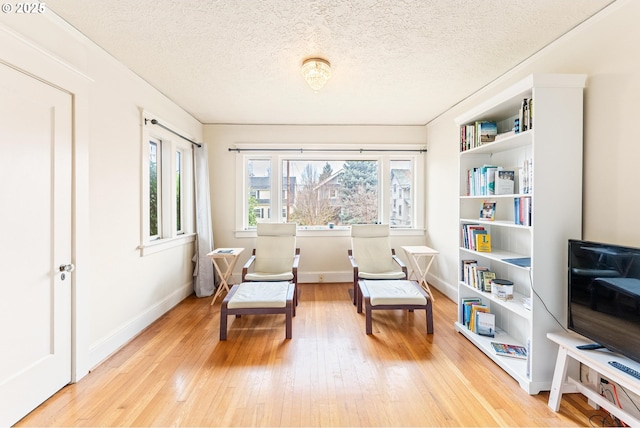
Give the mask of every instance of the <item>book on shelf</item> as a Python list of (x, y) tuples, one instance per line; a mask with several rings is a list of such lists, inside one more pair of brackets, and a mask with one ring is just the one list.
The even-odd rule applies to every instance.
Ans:
[(474, 228), (472, 230), (470, 242), (470, 249), (476, 251), (477, 249), (476, 244), (478, 241), (478, 236), (488, 234), (488, 231), (484, 228)]
[(480, 286), (479, 289), (484, 292), (491, 292), (491, 285), (492, 281), (496, 278), (496, 273), (492, 271), (486, 270), (487, 271), (480, 272), (479, 275), (479, 282)]
[(484, 227), (478, 224), (464, 224), (462, 227), (462, 247), (467, 248), (465, 249), (475, 250), (475, 236), (479, 233), (487, 233)]
[(470, 149), (475, 147), (475, 127), (472, 125), (468, 125), (466, 126), (467, 132), (467, 149)]
[(495, 337), (495, 314), (488, 312), (477, 311), (476, 314), (476, 333), (483, 336), (491, 337)]
[(461, 298), (461, 322), (464, 326), (468, 328), (470, 323), (471, 310), (472, 306), (477, 305), (481, 305), (482, 301), (480, 298), (474, 297)]
[(461, 277), (463, 282), (467, 284), (469, 284), (469, 276), (471, 271), (470, 268), (474, 266), (477, 266), (477, 260), (471, 259), (464, 259), (462, 260), (461, 261)]
[(527, 159), (523, 161), (522, 167), (518, 168), (518, 192), (522, 194), (528, 194), (532, 193), (533, 169), (533, 164), (531, 159)]
[(496, 171), (503, 169), (502, 167), (493, 165), (484, 165), (480, 167), (474, 167), (468, 170), (467, 169), (466, 196), (491, 195), (495, 194), (496, 181)]
[(518, 116), (515, 123), (515, 129), (516, 133), (523, 132), (528, 130), (533, 129), (533, 98), (524, 98), (521, 103), (519, 111)]
[(485, 200), (482, 204), (480, 212), (480, 219), (482, 220), (495, 221), (496, 205), (496, 201), (491, 201)]
[(487, 233), (483, 233), (485, 234), (477, 234), (476, 237), (475, 249), (479, 252), (491, 252), (491, 235)]
[(214, 253), (219, 254), (232, 254), (234, 253), (234, 249), (219, 249), (214, 252)]
[(494, 141), (497, 134), (497, 126), (496, 122), (490, 121), (476, 121), (476, 138), (478, 146)]
[(515, 189), (515, 170), (496, 170), (495, 185), (495, 195), (513, 194)]
[(477, 121), (471, 124), (460, 125), (460, 152), (475, 148), (487, 143), (494, 141), (497, 134), (497, 126), (496, 122), (490, 121)]
[(462, 125), (465, 129), (465, 150), (469, 150), (473, 148), (475, 148), (475, 129), (474, 125)]
[(490, 272), (488, 267), (478, 266), (476, 265), (471, 265), (470, 284), (473, 288), (483, 291), (483, 286), (485, 274)]
[(528, 100), (526, 97), (522, 102), (521, 106), (520, 115), (520, 121), (522, 129), (522, 131), (527, 131), (529, 128), (529, 105)]
[(523, 359), (527, 359), (528, 352), (526, 347), (519, 345), (501, 343), (495, 342), (490, 342), (497, 355)]
[(477, 323), (476, 325), (477, 317), (477, 313), (480, 312), (490, 312), (490, 310), (488, 306), (481, 304), (474, 304), (476, 305), (471, 305), (471, 310), (469, 324), (469, 330), (473, 332), (477, 332)]
[(533, 164), (533, 160), (531, 159), (527, 159), (529, 160), (524, 161), (526, 166), (525, 170), (526, 176), (526, 188), (524, 193), (531, 194), (533, 191), (533, 173), (534, 169)]
[(495, 194), (495, 173), (500, 167), (492, 165), (483, 165), (479, 170), (479, 182), (480, 180), (479, 188), (480, 190), (479, 195), (490, 195)]
[(487, 166), (485, 169), (486, 191), (486, 195), (491, 195), (495, 194), (495, 172), (500, 169), (500, 167), (494, 166)]
[(514, 223), (519, 225), (530, 226), (532, 225), (532, 198), (528, 196), (523, 197), (514, 198)]

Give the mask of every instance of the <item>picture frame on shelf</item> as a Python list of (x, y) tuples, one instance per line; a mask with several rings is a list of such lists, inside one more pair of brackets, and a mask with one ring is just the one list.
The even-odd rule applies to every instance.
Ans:
[(495, 221), (496, 205), (496, 201), (484, 200), (480, 212), (480, 219), (488, 221)]

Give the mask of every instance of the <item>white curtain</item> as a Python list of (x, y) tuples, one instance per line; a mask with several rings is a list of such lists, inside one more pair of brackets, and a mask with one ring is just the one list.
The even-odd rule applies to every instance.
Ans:
[(194, 147), (195, 202), (196, 210), (196, 230), (197, 234), (196, 245), (196, 252), (193, 259), (195, 263), (194, 278), (194, 291), (197, 297), (203, 297), (213, 295), (215, 288), (215, 280), (213, 264), (207, 254), (213, 250), (213, 240), (211, 216), (208, 157), (208, 152), (206, 144), (202, 144), (201, 147)]

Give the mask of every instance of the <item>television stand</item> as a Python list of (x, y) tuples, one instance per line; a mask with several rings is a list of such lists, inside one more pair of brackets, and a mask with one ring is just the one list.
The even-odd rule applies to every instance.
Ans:
[(619, 408), (600, 394), (596, 385), (580, 381), (580, 363), (587, 366), (633, 393), (640, 395), (640, 381), (634, 377), (610, 365), (611, 360), (637, 371), (640, 371), (640, 364), (604, 348), (596, 350), (581, 350), (578, 346), (590, 344), (588, 339), (575, 333), (548, 333), (547, 338), (559, 345), (558, 354), (548, 404), (550, 408), (558, 412), (563, 393), (581, 393), (587, 397), (591, 405), (600, 406), (623, 421), (632, 426), (640, 426), (640, 419), (624, 410)]

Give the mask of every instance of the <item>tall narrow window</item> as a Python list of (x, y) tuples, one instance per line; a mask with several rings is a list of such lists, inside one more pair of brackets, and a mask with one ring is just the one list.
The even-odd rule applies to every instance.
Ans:
[(248, 178), (248, 226), (255, 227), (258, 222), (269, 221), (271, 209), (271, 161), (268, 159), (250, 159), (247, 164)]
[(149, 236), (154, 239), (160, 237), (161, 211), (160, 207), (161, 201), (161, 179), (158, 178), (161, 177), (161, 158), (160, 141), (151, 140), (149, 143), (149, 226)]
[(173, 247), (195, 241), (195, 220), (193, 150), (191, 142), (176, 135), (151, 121), (149, 112), (142, 112), (143, 129), (141, 143), (142, 152), (141, 179), (141, 195), (142, 199), (140, 237), (142, 243), (139, 247), (141, 256), (147, 256)]
[(412, 206), (412, 198), (413, 166), (411, 160), (390, 160), (390, 185), (393, 190), (391, 197), (390, 221), (391, 227), (404, 227), (408, 228), (413, 227), (411, 218)]
[(183, 206), (181, 198), (182, 196), (182, 171), (183, 167), (182, 156), (182, 151), (176, 151), (176, 173), (175, 177), (176, 193), (176, 232), (179, 234), (183, 233), (182, 219), (183, 211)]

